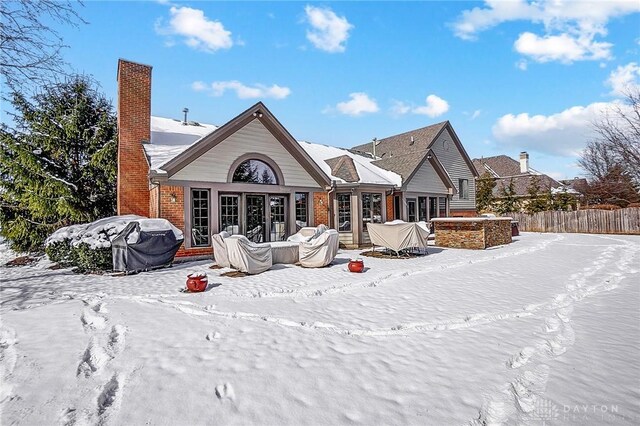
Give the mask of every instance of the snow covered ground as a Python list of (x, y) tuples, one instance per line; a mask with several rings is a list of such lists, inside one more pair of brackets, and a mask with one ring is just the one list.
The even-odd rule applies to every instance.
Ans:
[[(431, 248), (429, 256), (407, 260), (364, 258), (367, 269), (363, 274), (348, 273), (346, 264), (356, 251), (341, 251), (334, 265), (319, 270), (280, 265), (260, 275), (242, 278), (224, 278), (205, 261), (177, 265), (173, 268), (124, 277), (76, 275), (67, 270), (49, 270), (46, 261), (34, 266), (0, 269), (1, 424), (351, 424), (639, 424), (640, 415), (640, 237), (525, 233), (508, 246), (478, 251)], [(181, 294), (188, 272), (207, 271), (211, 288), (200, 294)]]

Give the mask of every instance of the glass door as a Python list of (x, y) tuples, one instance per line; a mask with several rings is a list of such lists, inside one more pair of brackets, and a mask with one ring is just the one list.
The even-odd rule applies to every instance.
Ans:
[(407, 199), (407, 208), (408, 212), (407, 217), (408, 215), (408, 222), (415, 222), (417, 221), (416, 208), (416, 204), (417, 202), (415, 198), (410, 198), (412, 199)]
[(246, 201), (246, 206), (245, 210), (246, 218), (245, 225), (246, 229), (245, 236), (250, 240), (257, 243), (265, 242), (265, 230), (266, 226), (265, 213), (265, 195), (251, 195), (247, 194), (245, 199)]
[(284, 196), (270, 196), (270, 237), (269, 241), (284, 241), (286, 238), (286, 201)]

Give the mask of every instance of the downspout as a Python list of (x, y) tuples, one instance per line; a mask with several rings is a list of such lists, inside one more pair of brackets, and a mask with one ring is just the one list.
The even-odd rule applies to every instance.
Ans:
[(332, 223), (335, 221), (334, 216), (334, 211), (333, 204), (331, 201), (331, 193), (335, 191), (336, 189), (336, 181), (332, 179), (330, 189), (327, 193), (327, 200), (329, 211), (329, 222), (328, 227), (332, 229)]

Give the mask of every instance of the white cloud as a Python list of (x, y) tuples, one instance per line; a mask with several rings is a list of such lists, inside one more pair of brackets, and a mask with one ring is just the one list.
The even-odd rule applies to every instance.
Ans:
[(275, 99), (283, 99), (287, 97), (291, 94), (291, 90), (287, 87), (280, 86), (275, 84), (268, 86), (261, 84), (255, 84), (251, 86), (246, 85), (236, 80), (230, 81), (216, 81), (208, 85), (200, 81), (193, 82), (191, 86), (194, 91), (205, 91), (216, 97), (222, 96), (227, 91), (231, 91), (235, 92), (237, 97), (241, 99), (270, 98)]
[(485, 0), (485, 6), (463, 11), (453, 26), (454, 32), (460, 38), (469, 40), (477, 38), (477, 34), (505, 22), (522, 21), (543, 25), (545, 34), (540, 36), (527, 31), (520, 35), (514, 46), (519, 52), (541, 62), (557, 60), (566, 63), (581, 60), (599, 60), (611, 58), (611, 44), (594, 39), (598, 36), (602, 37), (607, 35), (606, 25), (611, 19), (640, 11), (640, 3), (636, 0), (614, 0), (600, 1), (578, 0), (570, 1), (548, 0), (531, 1), (523, 0)]
[(626, 65), (618, 66), (615, 70), (611, 72), (609, 77), (606, 83), (612, 88), (612, 95), (624, 96), (631, 90), (640, 88), (640, 67), (636, 62), (632, 62)]
[(611, 43), (594, 41), (592, 36), (575, 36), (565, 33), (557, 35), (546, 35), (541, 37), (530, 32), (523, 32), (514, 43), (515, 50), (524, 55), (530, 57), (536, 61), (541, 62), (558, 61), (564, 63), (571, 63), (575, 61), (588, 60), (603, 60), (611, 58)]
[(591, 123), (601, 117), (613, 108), (621, 106), (617, 101), (609, 103), (595, 103), (585, 106), (576, 106), (551, 115), (531, 115), (527, 113), (505, 115), (499, 118), (492, 128), (493, 135), (498, 142), (522, 150), (531, 150), (556, 155), (575, 156), (584, 148), (589, 140), (595, 136)]
[[(374, 113), (380, 111), (376, 100), (371, 98), (365, 93), (361, 92), (355, 92), (350, 94), (349, 93), (350, 100), (338, 103), (335, 108), (339, 113), (352, 116), (359, 116), (368, 113)], [(333, 109), (327, 109), (325, 112), (331, 111)]]
[(479, 109), (473, 112), (471, 116), (471, 120), (474, 120), (480, 116), (482, 111)]
[(349, 36), (349, 32), (354, 26), (348, 22), (346, 18), (337, 16), (331, 9), (311, 6), (307, 5), (305, 8), (306, 18), (311, 27), (306, 34), (307, 39), (317, 48), (332, 53), (341, 52), (345, 52), (345, 44)]
[(526, 71), (528, 67), (528, 63), (526, 60), (522, 59), (515, 64), (517, 68), (523, 71)]
[(207, 18), (202, 10), (185, 7), (179, 7), (173, 6), (169, 9), (170, 13), (169, 23), (165, 27), (160, 21), (156, 25), (156, 32), (163, 35), (182, 37), (185, 44), (190, 47), (199, 50), (211, 53), (221, 49), (228, 49), (232, 47), (234, 43), (231, 37), (231, 32), (225, 29), (221, 22)]
[(417, 114), (426, 115), (433, 118), (441, 115), (445, 113), (449, 110), (449, 105), (447, 101), (435, 95), (432, 94), (426, 97), (426, 105), (417, 107), (412, 109), (412, 113)]
[(401, 101), (393, 100), (392, 102), (392, 106), (390, 107), (390, 111), (393, 116), (398, 116), (406, 114), (410, 112), (411, 108), (410, 106)]

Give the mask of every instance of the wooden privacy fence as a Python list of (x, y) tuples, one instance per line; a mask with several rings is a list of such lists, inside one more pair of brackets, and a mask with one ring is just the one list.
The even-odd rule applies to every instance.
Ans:
[(511, 213), (506, 215), (519, 222), (519, 231), (538, 232), (579, 233), (622, 234), (633, 234), (640, 235), (640, 208), (629, 208), (609, 211), (592, 209), (573, 211), (551, 211), (539, 212), (531, 215), (526, 213)]

